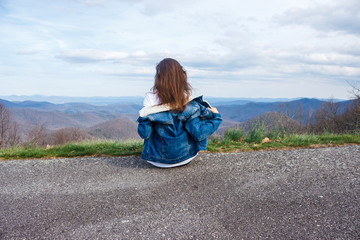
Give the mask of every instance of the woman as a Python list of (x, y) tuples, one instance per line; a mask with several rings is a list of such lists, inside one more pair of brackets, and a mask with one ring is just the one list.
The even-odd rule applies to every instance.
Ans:
[(187, 75), (180, 64), (175, 59), (167, 58), (161, 61), (156, 67), (155, 82), (151, 92), (147, 93), (144, 100), (144, 108), (139, 112), (140, 116), (138, 119), (138, 133), (144, 140), (144, 147), (141, 156), (146, 161), (155, 166), (165, 168), (181, 166), (190, 162), (197, 154), (201, 150), (206, 150), (207, 139), (212, 133), (216, 131), (222, 121), (221, 116), (216, 108), (212, 108), (207, 102), (203, 101), (202, 97), (198, 97), (190, 101), (191, 87), (187, 80)]

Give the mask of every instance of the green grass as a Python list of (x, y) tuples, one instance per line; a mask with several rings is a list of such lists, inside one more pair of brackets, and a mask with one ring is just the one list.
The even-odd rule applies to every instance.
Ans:
[[(333, 146), (348, 144), (360, 144), (360, 134), (342, 134), (340, 135), (325, 133), (319, 135), (309, 134), (292, 134), (287, 136), (281, 131), (277, 130), (273, 130), (269, 132), (265, 132), (263, 128), (262, 127), (252, 130), (242, 139), (235, 141), (227, 136), (226, 132), (223, 139), (218, 138), (214, 138), (209, 141), (207, 150), (211, 152), (247, 151), (273, 149), (295, 148), (300, 147), (310, 147)], [(262, 141), (267, 136), (272, 142), (262, 143)], [(236, 129), (231, 129), (231, 136), (236, 135)], [(241, 133), (243, 131), (237, 130)]]
[(232, 141), (241, 141), (241, 140), (244, 136), (244, 134), (242, 130), (238, 129), (229, 129), (225, 132), (224, 137), (224, 138), (229, 140)]
[[(305, 147), (337, 146), (347, 144), (360, 144), (360, 134), (344, 134), (340, 135), (325, 133), (319, 135), (307, 134), (293, 134), (286, 136), (282, 131), (274, 130), (266, 133), (262, 127), (258, 129), (254, 129), (246, 135), (239, 129), (233, 129), (229, 130), (225, 133), (223, 138), (217, 137), (212, 137), (208, 142), (207, 151), (212, 152), (217, 152), (250, 151), (272, 149), (281, 149)], [(88, 142), (72, 143), (52, 147), (47, 149), (39, 147), (19, 147), (4, 149), (0, 149), (0, 159), (18, 159), (41, 158), (75, 157), (84, 156), (115, 156), (138, 155), (142, 153), (143, 141), (86, 141)], [(264, 143), (260, 142), (267, 136), (272, 142)]]
[(56, 146), (46, 149), (47, 148), (36, 147), (32, 148), (26, 147), (19, 147), (4, 149), (0, 149), (0, 158), (7, 159), (41, 158), (66, 157), (91, 156), (124, 156), (129, 155), (140, 154), (142, 150), (143, 146), (142, 141), (91, 141), (93, 142), (86, 141), (88, 142), (71, 143), (63, 145)]

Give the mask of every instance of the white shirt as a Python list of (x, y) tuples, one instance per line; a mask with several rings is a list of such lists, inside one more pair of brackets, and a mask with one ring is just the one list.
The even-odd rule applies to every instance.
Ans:
[(145, 95), (145, 97), (143, 103), (144, 107), (152, 106), (157, 105), (161, 104), (160, 103), (160, 101), (157, 94), (152, 92), (147, 92)]

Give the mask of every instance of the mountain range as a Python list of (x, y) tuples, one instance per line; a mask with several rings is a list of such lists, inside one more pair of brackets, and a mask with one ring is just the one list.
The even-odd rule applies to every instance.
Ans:
[[(58, 96), (54, 96), (34, 95), (30, 96), (16, 95), (12, 95), (8, 96), (0, 96), (0, 99), (2, 99), (14, 102), (34, 101), (37, 102), (48, 102), (56, 104), (71, 103), (86, 103), (94, 105), (98, 105), (121, 104), (130, 103), (140, 105), (142, 105), (143, 101), (143, 97), (139, 96), (131, 96), (109, 97), (96, 96), (94, 97), (80, 97)], [(206, 97), (206, 99), (214, 105), (222, 105), (245, 104), (251, 102), (287, 102), (297, 100), (302, 98), (254, 98), (232, 97), (212, 97)], [(331, 99), (336, 102), (345, 101), (342, 99)], [(325, 101), (330, 99), (318, 99)]]
[[(142, 107), (138, 100), (131, 102), (134, 98), (124, 99), (118, 103), (111, 103), (103, 105), (85, 103), (81, 102), (57, 104), (45, 101), (11, 101), (0, 99), (0, 103), (10, 110), (12, 119), (18, 123), (23, 136), (35, 126), (43, 125), (47, 130), (52, 131), (63, 128), (72, 127), (83, 129), (93, 136), (99, 138), (115, 139), (138, 138), (136, 129), (137, 125), (136, 120), (138, 116), (138, 112)], [(210, 103), (219, 110), (223, 118), (223, 122), (217, 133), (223, 133), (227, 128), (243, 126), (244, 122), (248, 121), (261, 115), (269, 112), (282, 114), (304, 123), (314, 117), (310, 114), (313, 113), (327, 101), (322, 100), (305, 98), (287, 101), (281, 101), (255, 102), (243, 99), (207, 98)], [(337, 102), (341, 113), (349, 105), (351, 104), (351, 100)]]

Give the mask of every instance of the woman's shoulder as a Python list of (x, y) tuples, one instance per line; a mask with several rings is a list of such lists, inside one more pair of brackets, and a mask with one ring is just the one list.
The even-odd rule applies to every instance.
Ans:
[(211, 107), (211, 106), (208, 101), (204, 100), (203, 96), (202, 95), (197, 97), (191, 98), (193, 99), (189, 102), (191, 103), (191, 102), (195, 104), (197, 104), (201, 106), (207, 107)]
[(213, 115), (209, 109), (210, 105), (208, 102), (203, 99), (203, 96), (199, 96), (199, 97), (194, 98), (186, 105), (184, 110), (182, 114), (180, 115), (184, 118), (189, 119), (195, 118), (200, 116), (203, 117), (207, 118), (213, 116)]
[(185, 111), (189, 111), (193, 112), (197, 111), (202, 110), (202, 109), (207, 107), (206, 102), (205, 104), (201, 96), (198, 97), (193, 98), (186, 104), (184, 112)]
[(199, 115), (201, 108), (200, 104), (195, 101), (191, 101), (186, 104), (184, 109), (183, 112), (180, 113), (179, 116), (180, 119), (187, 119), (193, 117), (195, 116), (193, 115)]

